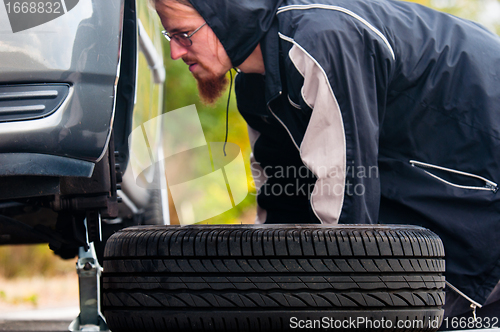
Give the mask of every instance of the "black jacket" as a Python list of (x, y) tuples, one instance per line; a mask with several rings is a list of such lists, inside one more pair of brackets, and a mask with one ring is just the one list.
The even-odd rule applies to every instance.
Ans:
[(256, 163), (251, 166), (261, 187), (258, 199), (261, 220), (270, 223), (305, 223), (312, 222), (335, 223), (396, 223), (421, 225), (434, 231), (443, 239), (447, 256), (447, 280), (479, 303), (483, 302), (500, 278), (500, 195), (497, 184), (500, 180), (500, 38), (475, 23), (414, 4), (387, 0), (213, 0), (190, 0), (218, 36), (235, 66), (239, 66), (260, 42), (266, 69), (266, 75), (238, 74), (236, 89), (239, 109), (249, 124)]

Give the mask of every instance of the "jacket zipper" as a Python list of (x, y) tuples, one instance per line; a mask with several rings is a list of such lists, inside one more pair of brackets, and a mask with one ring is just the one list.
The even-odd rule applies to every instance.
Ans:
[[(280, 123), (285, 129), (289, 135), (292, 141), (299, 152), (300, 154), (300, 148), (294, 139), (291, 133), (287, 127), (277, 115), (273, 112), (271, 107), (270, 104), (270, 103), (272, 100), (269, 102), (268, 102), (267, 106), (270, 112)], [(278, 96), (280, 96), (282, 95), (282, 91), (280, 91)], [(274, 97), (273, 101), (275, 99)]]
[[(301, 151), (300, 148), (294, 139), (291, 133), (287, 127), (284, 123), (273, 111), (270, 105), (271, 100), (267, 105), (268, 108), (271, 113), (285, 129), (289, 135), (292, 141), (299, 152), (299, 155), (301, 155)], [(313, 212), (318, 219), (321, 223), (322, 224), (324, 224), (323, 220), (319, 217), (312, 204), (312, 198), (309, 203)], [(302, 164), (313, 174), (316, 176), (316, 174), (310, 170), (308, 166), (302, 161), (302, 156), (301, 158)], [(283, 91), (279, 91), (279, 96), (281, 96)]]
[[(413, 160), (409, 160), (412, 167), (416, 167), (421, 168), (424, 172), (433, 177), (449, 185), (463, 189), (482, 190), (490, 191), (494, 193), (498, 192), (498, 184), (483, 177), (473, 174), (451, 169), (443, 167), (421, 162)], [(452, 173), (477, 179), (484, 181), (485, 185), (483, 187), (471, 186), (460, 185), (446, 180), (424, 169), (434, 169)]]
[(301, 109), (300, 105), (299, 105), (292, 100), (288, 94), (288, 100), (291, 106), (299, 110), (301, 110)]

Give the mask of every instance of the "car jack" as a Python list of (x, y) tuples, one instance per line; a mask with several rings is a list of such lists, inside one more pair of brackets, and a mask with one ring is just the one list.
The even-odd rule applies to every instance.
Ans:
[(79, 248), (79, 258), (77, 262), (76, 267), (79, 278), (80, 315), (69, 325), (69, 331), (109, 331), (106, 323), (101, 314), (100, 307), (100, 279), (102, 268), (98, 261), (93, 243), (90, 243), (88, 252), (82, 247)]

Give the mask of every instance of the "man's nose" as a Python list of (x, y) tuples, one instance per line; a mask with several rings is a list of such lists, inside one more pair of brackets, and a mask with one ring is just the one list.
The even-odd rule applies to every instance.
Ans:
[(184, 47), (178, 43), (174, 41), (173, 40), (170, 44), (170, 48), (171, 58), (174, 60), (180, 59), (183, 55), (187, 54), (188, 51), (186, 47)]

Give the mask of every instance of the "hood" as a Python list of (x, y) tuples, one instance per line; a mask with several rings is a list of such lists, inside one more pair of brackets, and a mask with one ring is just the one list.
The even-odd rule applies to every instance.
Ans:
[(277, 9), (283, 0), (189, 0), (190, 2), (205, 20), (214, 32), (221, 42), (227, 53), (234, 67), (240, 66), (254, 50), (269, 29), (276, 16)]

